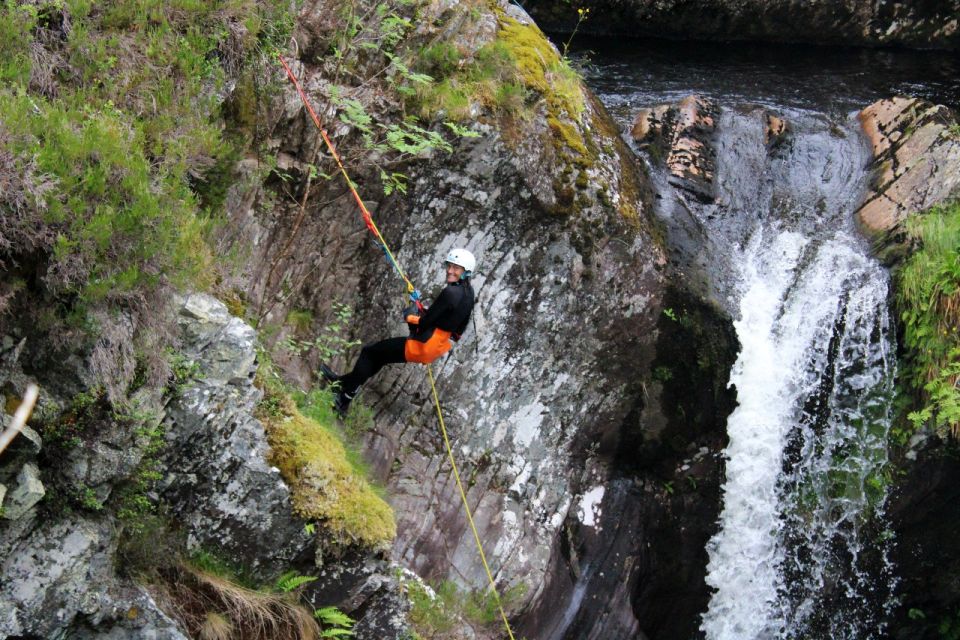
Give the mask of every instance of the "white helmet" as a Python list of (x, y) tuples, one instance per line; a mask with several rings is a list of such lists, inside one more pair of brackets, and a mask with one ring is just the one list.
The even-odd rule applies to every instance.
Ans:
[(465, 248), (455, 248), (448, 253), (444, 262), (454, 264), (462, 267), (466, 270), (463, 277), (470, 277), (476, 265), (476, 260), (473, 254)]

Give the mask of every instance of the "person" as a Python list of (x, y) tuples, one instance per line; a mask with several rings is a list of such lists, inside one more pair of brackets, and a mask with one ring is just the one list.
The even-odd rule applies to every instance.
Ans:
[(404, 310), (404, 318), (410, 329), (410, 335), (406, 337), (394, 337), (364, 346), (352, 370), (344, 375), (338, 375), (325, 364), (320, 365), (321, 373), (329, 384), (338, 384), (339, 388), (334, 400), (334, 410), (341, 417), (345, 416), (352, 401), (366, 381), (378, 373), (385, 364), (412, 362), (429, 364), (450, 350), (453, 342), (458, 341), (466, 329), (475, 301), (474, 293), (470, 282), (476, 263), (474, 255), (464, 248), (456, 248), (448, 253), (443, 263), (446, 274), (446, 285), (433, 304), (421, 315), (420, 308), (416, 303), (419, 293), (412, 295), (415, 303)]

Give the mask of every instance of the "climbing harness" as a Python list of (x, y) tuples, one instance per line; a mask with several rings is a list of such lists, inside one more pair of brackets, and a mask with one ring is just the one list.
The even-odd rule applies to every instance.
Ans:
[[(373, 233), (389, 261), (406, 284), (407, 292), (415, 303), (422, 308), (419, 292), (403, 271), (359, 195), (326, 131), (319, 120), (299, 82), (281, 54), (277, 55), (289, 78), (294, 85), (304, 105), (321, 135), (331, 155), (336, 162), (361, 212), (366, 227)], [(436, 411), (447, 454), (470, 527), (484, 568), (503, 623), (510, 640), (515, 640), (503, 606), (479, 536), (455, 460), (447, 433), (431, 364), (426, 364)]]

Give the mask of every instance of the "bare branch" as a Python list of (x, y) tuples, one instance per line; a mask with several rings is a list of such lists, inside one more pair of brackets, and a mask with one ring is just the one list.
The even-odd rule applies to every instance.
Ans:
[(6, 448), (21, 431), (32, 412), (38, 397), (39, 390), (38, 386), (34, 384), (30, 384), (26, 391), (22, 402), (16, 411), (11, 424), (0, 436), (0, 453), (2, 453)]

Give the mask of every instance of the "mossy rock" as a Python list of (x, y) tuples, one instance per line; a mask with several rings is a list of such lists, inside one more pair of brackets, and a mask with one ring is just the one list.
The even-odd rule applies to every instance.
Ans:
[(396, 525), (391, 507), (374, 490), (364, 477), (358, 474), (349, 462), (344, 445), (328, 428), (302, 414), (288, 397), (282, 395), (278, 401), (269, 404), (276, 409), (269, 415), (261, 416), (267, 427), (268, 439), (272, 449), (270, 462), (279, 468), (284, 479), (291, 488), (294, 511), (304, 519), (320, 522), (343, 543), (357, 543), (372, 548), (386, 546), (396, 537)]

